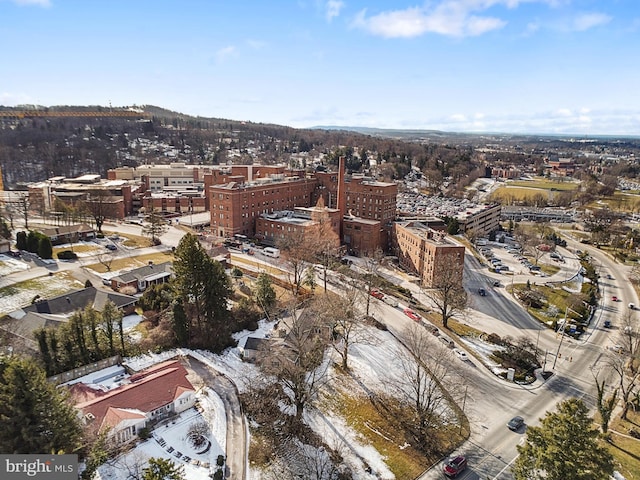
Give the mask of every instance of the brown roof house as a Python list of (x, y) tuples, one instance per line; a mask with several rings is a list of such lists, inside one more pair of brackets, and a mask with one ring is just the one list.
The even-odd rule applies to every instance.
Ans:
[(111, 288), (121, 292), (123, 288), (130, 287), (134, 288), (136, 292), (142, 292), (147, 289), (150, 285), (158, 284), (168, 282), (173, 275), (172, 262), (165, 262), (157, 265), (150, 262), (149, 265), (121, 273), (109, 279)]
[(96, 431), (108, 431), (108, 436), (117, 444), (125, 443), (136, 439), (141, 429), (151, 426), (169, 417), (187, 410), (195, 405), (195, 389), (188, 379), (186, 369), (178, 360), (171, 360), (156, 365), (133, 375), (127, 379), (128, 383), (107, 391), (92, 388), (82, 383), (77, 383), (71, 386), (70, 391), (72, 398), (81, 400), (75, 405), (79, 411), (85, 424)]
[(87, 224), (78, 224), (74, 225), (71, 225), (47, 228), (40, 229), (40, 232), (51, 239), (52, 245), (56, 245), (76, 242), (82, 240), (92, 240), (95, 236), (95, 230)]

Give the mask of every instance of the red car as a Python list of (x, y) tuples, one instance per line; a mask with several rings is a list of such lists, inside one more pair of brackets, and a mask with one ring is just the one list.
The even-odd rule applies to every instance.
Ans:
[(421, 319), (419, 315), (409, 308), (405, 308), (404, 311), (405, 315), (406, 315), (413, 320), (417, 322), (419, 322)]
[(376, 289), (372, 289), (370, 293), (372, 296), (378, 299), (382, 299), (384, 296), (384, 294), (378, 290)]
[(464, 456), (460, 455), (458, 456), (449, 458), (443, 466), (443, 472), (445, 476), (452, 478), (457, 477), (460, 473), (466, 469), (467, 465), (467, 460)]
[(612, 301), (616, 302), (618, 301), (618, 297), (616, 296), (612, 296)]

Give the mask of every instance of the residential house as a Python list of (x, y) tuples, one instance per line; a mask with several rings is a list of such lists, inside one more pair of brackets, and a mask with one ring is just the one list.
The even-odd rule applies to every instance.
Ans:
[(39, 229), (40, 233), (50, 238), (52, 245), (64, 244), (93, 239), (95, 236), (95, 230), (87, 224), (78, 224), (74, 225), (45, 228)]
[(130, 287), (134, 288), (136, 292), (142, 292), (147, 289), (150, 285), (165, 283), (169, 281), (173, 275), (172, 262), (166, 262), (156, 265), (151, 262), (146, 266), (134, 269), (120, 274), (109, 279), (111, 288), (121, 292), (123, 288)]
[(127, 443), (137, 438), (141, 430), (189, 409), (195, 405), (195, 389), (187, 377), (188, 373), (182, 364), (176, 360), (171, 360), (156, 365), (148, 369), (139, 372), (122, 381), (126, 383), (107, 391), (92, 388), (82, 383), (73, 384), (70, 389), (71, 397), (77, 400), (76, 406), (85, 424), (96, 432), (108, 432), (108, 437), (117, 444)]
[(69, 317), (75, 312), (83, 309), (88, 306), (98, 311), (102, 311), (107, 302), (111, 302), (126, 315), (133, 313), (138, 299), (133, 296), (118, 293), (99, 290), (94, 287), (89, 287), (74, 291), (49, 299), (36, 297), (32, 304), (12, 312), (0, 320), (0, 335), (11, 340), (5, 343), (13, 345), (15, 353), (35, 354), (39, 351), (38, 345), (34, 337), (34, 332), (41, 328), (56, 328), (62, 324), (67, 322)]

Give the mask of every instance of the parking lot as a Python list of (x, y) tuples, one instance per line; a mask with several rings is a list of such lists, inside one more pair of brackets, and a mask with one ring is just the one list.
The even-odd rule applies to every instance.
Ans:
[(558, 267), (562, 270), (567, 267), (566, 258), (567, 254), (558, 249), (556, 251), (540, 252), (537, 260), (531, 255), (524, 253), (520, 245), (515, 242), (509, 242), (505, 241), (505, 243), (491, 242), (478, 246), (478, 251), (485, 259), (489, 268), (493, 271), (506, 275), (531, 275), (539, 277), (548, 277), (548, 274), (542, 271), (541, 265), (554, 265)]

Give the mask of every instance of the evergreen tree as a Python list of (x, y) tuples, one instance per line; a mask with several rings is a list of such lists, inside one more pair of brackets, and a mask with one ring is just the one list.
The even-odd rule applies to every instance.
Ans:
[(0, 359), (0, 430), (0, 451), (4, 453), (72, 453), (79, 447), (81, 436), (81, 429), (76, 412), (69, 402), (63, 390), (58, 389), (46, 379), (45, 373), (32, 359), (22, 359), (15, 356)]
[(26, 250), (31, 253), (38, 253), (39, 241), (39, 235), (38, 233), (34, 231), (30, 231), (27, 236), (26, 241)]
[(160, 241), (159, 237), (166, 232), (168, 227), (166, 221), (161, 214), (159, 214), (152, 206), (151, 209), (145, 217), (145, 224), (142, 229), (142, 234), (146, 236), (150, 237), (153, 245), (159, 245)]
[(27, 233), (23, 231), (21, 231), (16, 233), (16, 248), (19, 250), (26, 250), (27, 248)]
[(184, 480), (184, 467), (181, 465), (177, 467), (173, 461), (162, 458), (152, 458), (149, 459), (149, 465), (143, 471), (142, 480)]
[(38, 247), (38, 254), (41, 258), (46, 259), (51, 259), (53, 251), (51, 240), (48, 236), (41, 236), (39, 240)]
[(189, 321), (187, 317), (183, 306), (181, 302), (176, 302), (173, 307), (173, 311), (172, 326), (178, 345), (185, 347), (189, 345)]
[(9, 226), (5, 220), (4, 219), (0, 219), (0, 238), (9, 239), (11, 239), (11, 230)]
[(275, 305), (276, 299), (276, 293), (272, 286), (270, 276), (265, 273), (261, 273), (258, 277), (256, 284), (255, 297), (258, 304), (264, 311), (268, 315), (269, 310)]
[(588, 409), (581, 400), (573, 398), (560, 403), (556, 412), (547, 412), (539, 427), (528, 427), (525, 444), (517, 446), (519, 454), (513, 467), (513, 472), (515, 480), (598, 480), (608, 478), (613, 474), (613, 458), (610, 452), (598, 442), (599, 433), (588, 416)]

